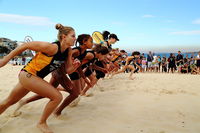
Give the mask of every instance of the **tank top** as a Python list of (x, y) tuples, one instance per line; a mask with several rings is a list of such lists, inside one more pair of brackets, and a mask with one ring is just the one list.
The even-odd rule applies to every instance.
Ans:
[(87, 53), (85, 50), (82, 54), (82, 51), (80, 47), (74, 47), (73, 50), (76, 49), (80, 50), (79, 51), (79, 56), (75, 57), (76, 58), (80, 61), (82, 62), (82, 61), (85, 57)]
[(43, 78), (45, 77), (50, 73), (60, 67), (61, 67), (61, 64), (64, 63), (68, 55), (68, 49), (66, 49), (62, 54), (61, 52), (61, 48), (59, 40), (58, 42), (51, 43), (54, 44), (54, 43), (58, 45), (58, 50), (56, 54), (52, 56), (49, 56), (44, 53), (40, 52), (38, 52), (27, 64), (21, 69), (33, 75)]

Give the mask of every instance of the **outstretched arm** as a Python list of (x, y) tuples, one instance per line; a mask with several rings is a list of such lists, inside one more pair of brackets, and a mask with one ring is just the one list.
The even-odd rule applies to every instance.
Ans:
[(24, 51), (28, 49), (39, 52), (42, 52), (48, 55), (54, 55), (57, 51), (58, 48), (57, 45), (52, 45), (51, 43), (45, 42), (33, 41), (35, 42), (31, 42), (25, 43), (21, 45), (12, 51), (7, 55), (3, 57), (4, 58), (0, 60), (0, 67), (2, 67), (8, 63), (12, 58), (18, 55)]

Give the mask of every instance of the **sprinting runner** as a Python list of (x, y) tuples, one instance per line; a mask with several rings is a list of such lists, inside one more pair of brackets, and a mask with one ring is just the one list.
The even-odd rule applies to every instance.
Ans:
[(57, 69), (66, 61), (67, 68), (72, 66), (70, 59), (70, 55), (71, 51), (70, 47), (74, 44), (76, 39), (74, 30), (72, 27), (62, 26), (61, 24), (57, 24), (55, 28), (59, 30), (58, 35), (58, 41), (53, 43), (43, 42), (36, 42), (38, 41), (33, 42), (25, 43), (9, 53), (9, 54), (0, 60), (0, 67), (2, 67), (8, 63), (12, 58), (19, 54), (28, 49), (35, 51), (37, 51), (37, 53), (28, 64), (24, 66), (19, 74), (19, 81), (18, 83), (11, 92), (9, 96), (0, 104), (0, 114), (2, 114), (7, 108), (16, 103), (27, 94), (31, 91), (43, 97), (49, 98), (50, 100), (46, 105), (37, 126), (43, 133), (53, 133), (49, 127), (47, 123), (47, 119), (62, 100), (62, 94), (56, 89), (42, 78), (46, 76), (51, 72)]
[[(73, 67), (74, 69), (69, 72), (67, 72), (63, 69), (67, 66), (62, 66), (61, 68), (53, 72), (50, 80), (50, 84), (51, 84), (59, 90), (68, 92), (70, 94), (64, 100), (62, 104), (58, 107), (54, 113), (57, 117), (58, 116), (62, 113), (60, 112), (75, 99), (79, 96), (81, 88), (80, 76), (79, 74), (82, 70), (81, 71), (79, 66), (79, 68), (75, 67)], [(74, 47), (71, 53), (72, 58), (76, 58), (74, 59), (83, 62), (81, 61), (85, 58), (87, 51), (86, 53), (86, 49), (90, 49), (93, 45), (93, 42), (91, 36), (87, 34), (83, 34), (78, 36), (76, 43), (76, 45), (78, 41), (79, 45), (79, 46)], [(22, 106), (29, 103), (40, 99), (45, 97), (43, 97), (39, 95), (34, 95), (34, 96), (24, 99), (19, 102), (19, 106), (17, 108), (15, 112), (19, 110)], [(71, 73), (69, 76), (71, 80), (70, 81), (66, 75), (67, 74)], [(62, 87), (59, 87), (58, 86), (60, 83)], [(86, 80), (86, 84), (90, 82)], [(79, 69), (79, 72), (76, 70), (77, 69)]]
[(126, 71), (126, 69), (130, 69), (131, 71), (129, 78), (130, 79), (134, 79), (132, 76), (135, 71), (136, 70), (140, 68), (140, 65), (138, 64), (138, 60), (140, 57), (140, 52), (136, 51), (132, 53), (132, 55), (127, 57), (126, 59), (126, 63), (124, 67), (120, 70), (116, 72), (114, 72), (111, 76), (111, 78), (115, 75)]

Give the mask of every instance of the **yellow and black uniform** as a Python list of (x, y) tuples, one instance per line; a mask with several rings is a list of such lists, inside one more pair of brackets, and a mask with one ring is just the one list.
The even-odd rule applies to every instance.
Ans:
[(120, 55), (115, 55), (113, 59), (112, 60), (113, 63), (119, 60), (122, 56)]
[(37, 53), (24, 67), (23, 69), (22, 67), (22, 71), (25, 71), (33, 75), (43, 78), (53, 71), (62, 66), (60, 65), (63, 63), (64, 63), (67, 57), (68, 53), (68, 49), (66, 49), (62, 54), (61, 52), (61, 48), (59, 40), (58, 42), (54, 42), (53, 44), (57, 44), (58, 46), (58, 50), (56, 54), (52, 56), (49, 56), (44, 53), (40, 52)]

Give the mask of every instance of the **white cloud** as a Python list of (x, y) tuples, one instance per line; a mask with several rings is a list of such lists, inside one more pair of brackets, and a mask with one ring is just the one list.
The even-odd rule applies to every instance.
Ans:
[(50, 18), (45, 17), (31, 16), (26, 16), (14, 14), (4, 14), (0, 13), (0, 22), (16, 23), (17, 24), (33, 25), (42, 26), (46, 26), (56, 24), (48, 19)]
[(144, 18), (151, 18), (155, 17), (155, 16), (148, 14), (141, 16)]
[(174, 32), (170, 32), (170, 34), (177, 35), (200, 35), (200, 30), (195, 30), (191, 31), (182, 31)]
[(196, 19), (198, 20), (195, 20), (191, 23), (196, 24), (200, 24), (200, 19)]

